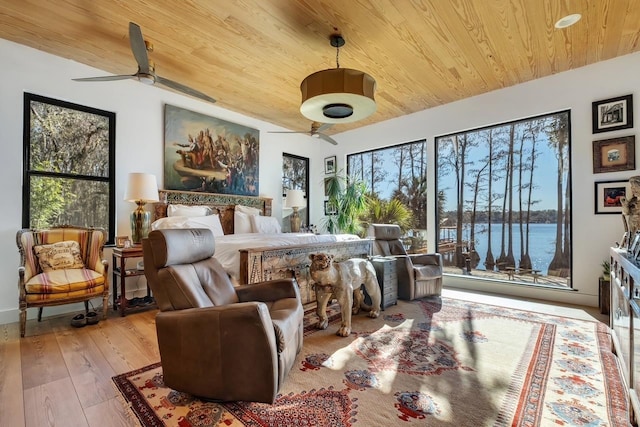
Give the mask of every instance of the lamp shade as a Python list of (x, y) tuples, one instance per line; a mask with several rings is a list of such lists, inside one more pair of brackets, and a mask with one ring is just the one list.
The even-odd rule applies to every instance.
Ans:
[(368, 74), (357, 70), (345, 68), (336, 68), (316, 72), (305, 78), (301, 84), (302, 102), (300, 108), (301, 114), (311, 120), (323, 123), (349, 123), (363, 119), (376, 112), (376, 104), (374, 98), (376, 83), (374, 78)]
[(141, 201), (145, 203), (150, 202), (155, 202), (159, 201), (157, 183), (155, 175), (144, 173), (129, 173), (127, 188), (125, 193), (124, 200), (132, 202), (136, 202)]
[(295, 189), (291, 189), (293, 190), (288, 190), (286, 200), (286, 207), (303, 207), (307, 205), (304, 198), (304, 194), (303, 190)]

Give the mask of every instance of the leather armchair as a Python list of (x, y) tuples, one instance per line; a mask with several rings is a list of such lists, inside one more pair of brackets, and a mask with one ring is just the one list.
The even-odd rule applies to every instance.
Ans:
[(173, 389), (214, 401), (251, 401), (272, 403), (302, 347), (303, 339), (303, 310), (297, 286), (293, 279), (282, 279), (235, 287), (218, 261), (214, 257), (215, 243), (213, 233), (207, 229), (167, 229), (152, 231), (142, 243), (146, 278), (160, 310), (156, 317), (156, 328), (165, 384)]
[(373, 256), (396, 257), (396, 267), (398, 283), (398, 299), (411, 300), (427, 296), (441, 295), (442, 289), (443, 261), (440, 253), (424, 254), (408, 254), (400, 240), (401, 234), (400, 226), (393, 224), (372, 224), (369, 228), (369, 236), (374, 238), (373, 251)]

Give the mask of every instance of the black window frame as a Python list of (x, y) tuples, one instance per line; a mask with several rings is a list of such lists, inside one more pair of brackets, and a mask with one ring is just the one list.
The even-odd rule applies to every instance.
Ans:
[[(108, 183), (109, 195), (107, 244), (114, 244), (115, 238), (115, 169), (116, 149), (115, 142), (116, 114), (112, 112), (30, 93), (25, 92), (23, 110), (23, 172), (22, 195), (22, 228), (30, 228), (31, 186), (31, 177), (40, 177), (57, 178)], [(44, 171), (38, 171), (29, 169), (31, 162), (30, 144), (31, 124), (31, 111), (30, 107), (32, 102), (46, 103), (64, 108), (106, 117), (109, 123), (109, 154), (108, 177), (103, 177)], [(94, 226), (102, 226), (100, 223)]]

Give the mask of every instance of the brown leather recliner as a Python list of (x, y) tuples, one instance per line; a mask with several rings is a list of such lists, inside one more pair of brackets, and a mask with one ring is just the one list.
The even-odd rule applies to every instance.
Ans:
[(374, 238), (373, 251), (374, 256), (396, 257), (396, 271), (398, 282), (398, 299), (411, 300), (428, 296), (441, 295), (442, 289), (443, 261), (440, 253), (424, 254), (407, 254), (401, 239), (401, 231), (399, 226), (394, 224), (372, 224), (369, 228), (369, 236)]
[(212, 231), (204, 229), (168, 229), (152, 231), (143, 242), (145, 274), (160, 310), (156, 318), (156, 328), (165, 384), (170, 388), (214, 401), (251, 401), (272, 403), (302, 347), (303, 339), (303, 310), (297, 286), (293, 279), (282, 279), (235, 287), (218, 261), (213, 257), (215, 244)]

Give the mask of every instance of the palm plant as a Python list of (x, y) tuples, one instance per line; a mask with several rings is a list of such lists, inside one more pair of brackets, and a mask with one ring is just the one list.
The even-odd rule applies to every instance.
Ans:
[(367, 195), (367, 186), (365, 182), (354, 177), (348, 177), (341, 171), (325, 179), (325, 189), (329, 204), (335, 209), (336, 214), (330, 215), (324, 217), (323, 223), (328, 232), (333, 234), (338, 232), (363, 235), (363, 231), (360, 218), (369, 208), (369, 199)]
[(363, 225), (367, 227), (371, 224), (379, 223), (384, 224), (396, 224), (400, 227), (403, 234), (412, 227), (413, 219), (413, 214), (409, 208), (399, 200), (395, 198), (389, 201), (383, 200), (371, 195), (369, 202), (369, 210), (360, 218)]

